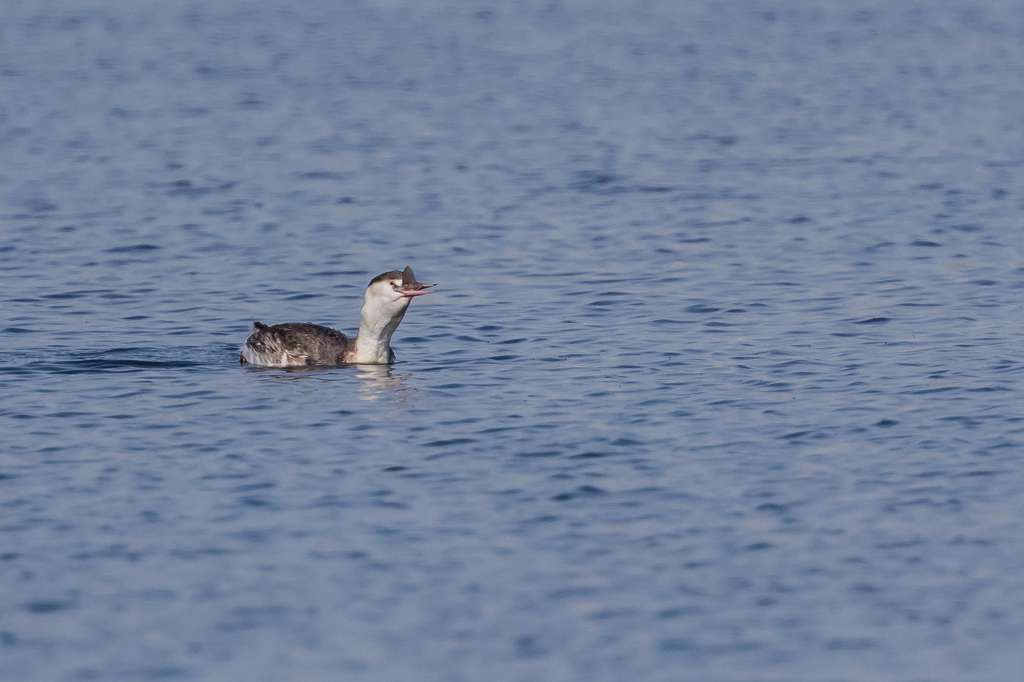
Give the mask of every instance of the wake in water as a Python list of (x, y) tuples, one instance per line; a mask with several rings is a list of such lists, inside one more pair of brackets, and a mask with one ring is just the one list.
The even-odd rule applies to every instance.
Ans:
[[(183, 369), (220, 366), (235, 366), (224, 357), (235, 347), (229, 344), (215, 344), (211, 346), (140, 347), (122, 347), (85, 351), (71, 351), (61, 348), (50, 348), (42, 351), (10, 353), (0, 357), (0, 374), (12, 375), (35, 374), (69, 374), (123, 372), (154, 370)], [(55, 359), (37, 360), (40, 355)]]

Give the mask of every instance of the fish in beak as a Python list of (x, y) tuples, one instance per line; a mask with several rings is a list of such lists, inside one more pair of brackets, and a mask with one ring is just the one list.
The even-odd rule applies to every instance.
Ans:
[(435, 284), (426, 284), (417, 281), (411, 267), (406, 266), (402, 274), (401, 294), (405, 297), (410, 298), (430, 293), (426, 290), (437, 285)]

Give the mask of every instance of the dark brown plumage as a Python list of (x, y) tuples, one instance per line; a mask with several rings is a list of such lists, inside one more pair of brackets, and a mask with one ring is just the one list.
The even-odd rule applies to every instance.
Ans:
[[(287, 364), (303, 365), (336, 365), (344, 363), (344, 356), (351, 343), (346, 335), (329, 327), (308, 323), (286, 323), (269, 326), (257, 321), (253, 324), (253, 332), (246, 342), (253, 351), (262, 355), (286, 357), (291, 361)], [(240, 361), (245, 364), (244, 355)]]

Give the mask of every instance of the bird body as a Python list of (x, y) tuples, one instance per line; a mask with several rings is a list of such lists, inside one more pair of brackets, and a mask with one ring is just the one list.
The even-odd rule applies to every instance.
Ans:
[(428, 293), (427, 288), (434, 286), (417, 282), (410, 266), (403, 271), (389, 271), (375, 277), (368, 286), (364, 295), (359, 331), (354, 339), (341, 332), (325, 326), (309, 323), (290, 323), (267, 325), (258, 321), (254, 322), (252, 331), (241, 348), (240, 360), (242, 364), (270, 367), (325, 366), (351, 364), (387, 364), (394, 361), (395, 355), (390, 345), (391, 339), (407, 311), (412, 298)]

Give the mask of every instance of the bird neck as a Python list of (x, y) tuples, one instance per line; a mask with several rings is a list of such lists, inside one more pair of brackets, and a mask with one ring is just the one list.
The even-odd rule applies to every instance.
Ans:
[(376, 364), (385, 364), (390, 362), (391, 358), (390, 342), (393, 334), (398, 327), (404, 316), (407, 306), (403, 307), (399, 312), (384, 311), (373, 306), (369, 303), (364, 303), (361, 313), (361, 321), (355, 342), (355, 348), (350, 361), (355, 363)]

